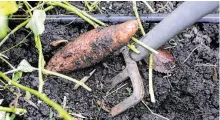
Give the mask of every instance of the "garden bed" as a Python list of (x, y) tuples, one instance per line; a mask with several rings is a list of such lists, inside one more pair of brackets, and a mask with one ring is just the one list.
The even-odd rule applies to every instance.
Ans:
[[(153, 71), (154, 89), (156, 100), (155, 104), (150, 102), (148, 91), (148, 64), (145, 60), (137, 62), (145, 87), (145, 95), (144, 99), (148, 104), (149, 108), (154, 112), (170, 119), (177, 120), (219, 120), (219, 76), (218, 72), (219, 60), (218, 54), (219, 50), (219, 25), (208, 23), (197, 23), (182, 32), (174, 38), (168, 43), (166, 43), (163, 47), (168, 49), (174, 57), (175, 65), (170, 75), (160, 73)], [(79, 113), (88, 118), (96, 119), (133, 120), (153, 120), (162, 119), (150, 113), (150, 112), (142, 102), (119, 115), (113, 118), (96, 104), (97, 101), (104, 101), (106, 107), (110, 108), (129, 96), (131, 88), (129, 81), (122, 83), (114, 89), (116, 89), (123, 85), (121, 89), (110, 95), (106, 94), (111, 88), (111, 79), (125, 67), (123, 56), (115, 52), (108, 56), (101, 62), (90, 67), (72, 72), (63, 73), (76, 79), (80, 79), (89, 74), (92, 70), (96, 69), (96, 71), (86, 83), (92, 90), (90, 93), (81, 87), (76, 90), (73, 89), (74, 83), (57, 77), (49, 76), (44, 76), (45, 83), (43, 91), (49, 98), (61, 105), (65, 95), (67, 100), (66, 105), (66, 110), (70, 113)], [(62, 39), (69, 40), (73, 40), (81, 34), (94, 28), (86, 23), (76, 23), (49, 22), (45, 21), (45, 31), (41, 36), (41, 40), (43, 48), (43, 54), (47, 63), (57, 50), (61, 49), (64, 44), (56, 47), (49, 46), (52, 41)], [(15, 119), (34, 120), (45, 119), (49, 119), (49, 115), (53, 113), (52, 119), (58, 119), (59, 117), (56, 111), (43, 102), (38, 104), (39, 99), (32, 95), (31, 100), (38, 106), (38, 110), (24, 100), (25, 91), (21, 91), (22, 95), (19, 100), (19, 107), (27, 109), (27, 113), (21, 116), (17, 115)], [(38, 67), (38, 53), (35, 47), (33, 34), (27, 38), (25, 43), (5, 53), (12, 65), (17, 66), (22, 59), (26, 59), (33, 67)], [(132, 2), (101, 2), (99, 6), (103, 14), (133, 14)], [(27, 35), (27, 31), (23, 28), (18, 31), (5, 42), (0, 49), (1, 52), (14, 45), (23, 39)], [(20, 84), (24, 85), (37, 90), (38, 88), (38, 72), (25, 73), (20, 80)], [(159, 9), (168, 2), (150, 2), (153, 9), (156, 11), (160, 9), (159, 13), (168, 13), (175, 9), (180, 4), (177, 2), (170, 2), (168, 8)], [(2, 105), (7, 107), (16, 96), (6, 89), (0, 91), (0, 98), (4, 100)], [(51, 15), (70, 14), (60, 7), (56, 8), (46, 13)], [(141, 2), (137, 2), (139, 13), (150, 13), (146, 6)], [(0, 60), (0, 71), (4, 72), (11, 69)], [(147, 32), (155, 26), (154, 22), (153, 24), (143, 23), (144, 29)], [(85, 8), (82, 2), (70, 2), (73, 4)], [(17, 23), (10, 21), (10, 28), (17, 26)], [(212, 79), (216, 68), (217, 79)], [(141, 37), (140, 31), (137, 32), (137, 38)], [(197, 47), (202, 42), (206, 46)], [(93, 14), (100, 13), (97, 9)], [(169, 44), (175, 42), (175, 45)]]

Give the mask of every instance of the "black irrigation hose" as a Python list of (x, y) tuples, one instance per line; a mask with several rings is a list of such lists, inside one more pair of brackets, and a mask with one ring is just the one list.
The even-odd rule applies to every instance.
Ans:
[[(113, 23), (124, 22), (129, 20), (133, 20), (137, 18), (136, 17), (132, 15), (125, 15), (121, 14), (107, 15), (100, 14), (96, 15), (91, 15), (94, 17), (98, 19), (103, 22), (115, 22)], [(49, 22), (70, 22), (72, 21), (76, 23), (80, 23), (85, 22), (84, 20), (74, 15), (47, 15), (46, 19), (48, 23)], [(144, 14), (140, 15), (140, 19), (144, 22), (146, 22), (157, 23), (161, 21), (169, 15), (168, 13), (162, 14), (164, 13), (157, 13), (153, 14)], [(219, 23), (219, 14), (208, 14), (199, 20), (198, 22), (207, 23)], [(25, 19), (25, 16), (13, 16), (11, 17), (16, 18), (15, 20), (21, 20)], [(9, 18), (9, 20), (13, 20), (12, 18)]]

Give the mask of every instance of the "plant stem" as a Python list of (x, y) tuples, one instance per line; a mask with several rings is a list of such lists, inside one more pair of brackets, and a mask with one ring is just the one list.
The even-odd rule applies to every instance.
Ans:
[[(106, 24), (99, 20), (86, 13), (86, 12), (81, 10), (67, 2), (68, 1), (63, 1), (63, 3), (73, 8), (78, 12), (79, 12), (87, 18), (92, 19), (90, 20), (94, 20), (92, 22), (94, 21), (103, 26), (108, 26)], [(90, 25), (92, 25), (96, 28), (97, 27), (100, 26), (95, 23), (92, 24)], [(96, 27), (93, 25), (94, 24), (96, 24)], [(88, 22), (85, 18), (84, 20)], [(76, 13), (73, 11), (72, 11), (72, 12)]]
[(63, 2), (63, 3), (69, 6), (73, 5), (69, 3), (70, 2), (64, 1)]
[(156, 54), (160, 53), (147, 45), (143, 43), (137, 39), (133, 37), (132, 36), (132, 40), (138, 44), (142, 46), (148, 50), (155, 54)]
[(9, 51), (10, 50), (18, 46), (24, 42), (27, 38), (28, 37), (30, 36), (32, 32), (29, 32), (27, 36), (24, 38), (22, 38), (24, 39), (20, 41), (20, 42), (13, 46), (1, 52), (0, 53), (2, 54)]
[(98, 23), (103, 26), (107, 26), (107, 25), (94, 17), (93, 17), (85, 12), (86, 11), (81, 11), (82, 13), (83, 14), (90, 19)]
[(0, 48), (2, 44), (8, 39), (11, 34), (13, 34), (18, 30), (24, 26), (28, 23), (30, 19), (26, 20), (20, 24), (15, 28), (2, 40), (1, 39), (0, 46)]
[[(95, 68), (93, 71), (89, 73), (89, 76), (84, 76), (80, 81), (80, 82), (85, 83), (92, 75), (96, 70)], [(73, 90), (79, 89), (77, 88), (81, 86), (78, 84), (76, 84), (73, 89), (75, 89)]]
[[(66, 1), (64, 1), (62, 2), (70, 6), (71, 7), (72, 7), (77, 10), (77, 11), (82, 13), (83, 15), (92, 20), (103, 26), (108, 26), (106, 24), (99, 20), (94, 17), (93, 17), (85, 12), (86, 11), (83, 11), (72, 5)], [(74, 12), (74, 11), (73, 10), (73, 12)]]
[(13, 69), (17, 69), (12, 65), (7, 61), (7, 60), (0, 56), (0, 60), (1, 59), (6, 63)]
[(90, 1), (84, 1), (85, 6), (90, 10), (88, 11), (92, 11), (92, 9), (88, 2)]
[(95, 1), (91, 4), (92, 10), (96, 7), (97, 7), (97, 5), (101, 2), (99, 1)]
[[(90, 89), (86, 84), (85, 86), (84, 81), (80, 81), (75, 79), (62, 74), (54, 72), (44, 69), (43, 68), (42, 73), (47, 74), (48, 74), (60, 77), (71, 81), (72, 82), (76, 83), (76, 86), (81, 86), (85, 88), (86, 90), (91, 91), (91, 87)], [(12, 70), (11, 70), (7, 72), (6, 72), (3, 74), (13, 73), (21, 70), (19, 69), (14, 69)], [(39, 68), (35, 68), (35, 70), (39, 70)]]
[(32, 7), (30, 11), (34, 11), (35, 9), (39, 9), (38, 8), (43, 6), (45, 4), (41, 2), (43, 1), (39, 1), (37, 4), (37, 6), (33, 7)]
[(82, 13), (80, 10), (77, 10), (79, 9), (73, 6), (70, 6), (60, 2), (47, 2), (48, 4), (62, 7), (69, 11), (71, 11), (75, 13), (75, 14), (79, 16), (90, 24), (94, 26), (96, 29), (98, 26), (96, 23), (89, 19), (84, 15)]
[(148, 3), (149, 2), (143, 1), (142, 1), (148, 8), (151, 12), (152, 13), (156, 13), (153, 9)]
[(43, 10), (46, 12), (54, 8), (54, 6), (50, 6), (46, 8)]
[(73, 120), (72, 116), (69, 115), (60, 105), (53, 101), (49, 99), (46, 95), (39, 92), (35, 90), (24, 86), (18, 83), (13, 81), (4, 74), (1, 72), (0, 71), (0, 76), (6, 80), (6, 81), (11, 83), (13, 85), (23, 90), (27, 91), (36, 96), (52, 107), (57, 110), (60, 116), (61, 117), (67, 120)]
[(140, 51), (137, 50), (133, 44), (129, 44), (126, 46), (134, 52), (134, 53), (139, 54), (140, 54)]
[[(4, 45), (4, 42), (8, 39), (11, 34), (13, 34), (18, 30), (27, 24), (30, 20), (31, 19), (28, 19), (26, 20), (20, 24), (15, 28), (2, 40), (1, 39), (0, 46), (1, 47), (3, 43)], [(45, 9), (43, 10), (46, 11), (50, 10), (54, 8), (53, 6), (50, 6)]]
[[(85, 6), (89, 9), (89, 13), (90, 12), (94, 11), (94, 9), (97, 5), (98, 3), (99, 5), (100, 1), (96, 1), (92, 3), (90, 3), (87, 1), (83, 2), (85, 3)], [(90, 5), (89, 6), (89, 4), (90, 4)]]
[(152, 104), (153, 103), (155, 103), (155, 99), (153, 87), (153, 54), (150, 54), (149, 61), (149, 92)]
[(67, 76), (59, 73), (50, 71), (45, 69), (43, 69), (43, 72), (46, 74), (48, 74), (56, 76), (61, 77), (76, 83), (77, 84), (78, 84), (86, 89), (86, 90), (91, 91), (91, 90), (92, 89), (87, 86), (82, 82)]
[(11, 107), (4, 107), (0, 106), (0, 111), (3, 111), (15, 113), (17, 114), (22, 113), (26, 113), (27, 112), (26, 109), (17, 108)]
[(41, 43), (40, 36), (39, 35), (35, 35), (35, 43), (39, 53), (38, 66), (38, 74), (39, 80), (39, 84), (38, 88), (39, 86), (38, 90), (41, 94), (43, 90), (44, 81), (43, 80), (42, 71), (44, 68), (44, 61), (42, 49), (42, 44)]
[(23, 1), (30, 15), (31, 17), (32, 15), (31, 10), (27, 2), (28, 1)]
[(136, 1), (133, 1), (133, 10), (136, 17), (141, 31), (143, 36), (146, 34), (142, 25), (140, 19), (137, 8), (136, 3)]
[(147, 108), (151, 113), (152, 114), (167, 120), (171, 120), (161, 115), (154, 113), (147, 105), (143, 99), (142, 102)]

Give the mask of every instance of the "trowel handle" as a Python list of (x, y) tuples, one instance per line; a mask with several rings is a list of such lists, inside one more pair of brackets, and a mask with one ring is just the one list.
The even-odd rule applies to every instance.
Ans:
[[(183, 3), (177, 8), (167, 17), (159, 23), (150, 31), (142, 38), (141, 37), (140, 41), (155, 49), (157, 49), (164, 44), (169, 40), (185, 29), (199, 20), (204, 16), (216, 9), (218, 8), (219, 4), (219, 2), (217, 1), (188, 1)], [(140, 51), (140, 54), (137, 54), (132, 52), (131, 54), (131, 58), (136, 61), (139, 61), (149, 54), (149, 51), (142, 47), (143, 46), (138, 45), (136, 49)]]

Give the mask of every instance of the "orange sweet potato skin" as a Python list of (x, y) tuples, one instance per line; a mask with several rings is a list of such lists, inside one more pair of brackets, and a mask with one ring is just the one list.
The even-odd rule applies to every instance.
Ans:
[(110, 53), (118, 49), (127, 44), (130, 38), (135, 34), (138, 29), (138, 24), (136, 20), (131, 20), (124, 23), (116, 25), (114, 25), (104, 28), (97, 28), (87, 32), (81, 35), (73, 41), (68, 43), (65, 47), (58, 51), (50, 60), (47, 65), (46, 69), (56, 72), (65, 71), (72, 71), (74, 70), (83, 68), (88, 67), (96, 63), (101, 61), (102, 59)]

